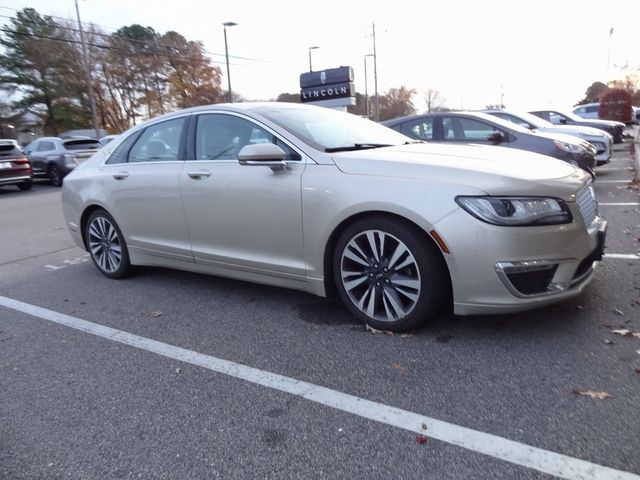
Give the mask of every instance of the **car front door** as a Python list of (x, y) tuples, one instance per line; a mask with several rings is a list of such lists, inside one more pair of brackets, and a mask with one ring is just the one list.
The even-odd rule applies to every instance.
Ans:
[(55, 145), (52, 141), (46, 140), (40, 140), (35, 142), (27, 148), (26, 153), (35, 175), (42, 175), (47, 173), (47, 163), (49, 155), (55, 152)]
[[(302, 237), (301, 177), (305, 164), (302, 156), (265, 127), (241, 116), (223, 113), (212, 113), (197, 116), (194, 126), (193, 140), (181, 179), (184, 207), (195, 261), (223, 271), (238, 270), (251, 273), (273, 275), (300, 280), (305, 278)], [(245, 144), (273, 142), (286, 151), (288, 167), (285, 171), (274, 171), (266, 166), (239, 165), (238, 153)]]
[(114, 150), (101, 170), (106, 191), (110, 193), (104, 201), (126, 238), (132, 254), (138, 253), (184, 261), (193, 262), (184, 215), (180, 187), (180, 178), (184, 163), (181, 152), (188, 115), (150, 125), (139, 134), (130, 136)]

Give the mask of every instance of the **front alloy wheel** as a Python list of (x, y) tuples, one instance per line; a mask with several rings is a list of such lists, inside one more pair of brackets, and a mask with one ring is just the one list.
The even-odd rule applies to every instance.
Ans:
[(418, 326), (439, 310), (444, 300), (448, 279), (442, 259), (425, 235), (409, 225), (386, 218), (362, 220), (346, 230), (339, 240), (334, 261), (334, 275), (339, 294), (349, 309), (372, 326), (379, 329), (401, 331)]
[(87, 223), (85, 236), (89, 252), (94, 263), (99, 270), (105, 275), (111, 278), (121, 278), (129, 274), (130, 266), (128, 252), (124, 238), (113, 218), (106, 212), (102, 210), (98, 210), (92, 213)]

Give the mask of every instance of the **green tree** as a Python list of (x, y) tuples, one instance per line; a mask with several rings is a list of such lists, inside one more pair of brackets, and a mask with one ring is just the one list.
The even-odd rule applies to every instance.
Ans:
[(41, 16), (34, 8), (26, 8), (16, 14), (0, 38), (0, 44), (4, 49), (4, 55), (0, 56), (0, 88), (11, 93), (19, 93), (19, 100), (14, 103), (17, 108), (29, 108), (46, 113), (45, 132), (53, 134), (57, 134), (67, 121), (69, 105), (76, 109), (66, 84), (61, 81), (61, 73), (65, 68), (65, 57), (73, 48), (66, 40), (59, 24), (51, 16)]

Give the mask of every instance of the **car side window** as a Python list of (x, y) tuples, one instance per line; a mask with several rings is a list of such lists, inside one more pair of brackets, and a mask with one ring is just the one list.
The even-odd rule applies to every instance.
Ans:
[(560, 115), (554, 112), (549, 112), (549, 118), (548, 120), (555, 125), (560, 125), (562, 124), (561, 120), (562, 120), (565, 118)]
[(35, 151), (41, 152), (46, 151), (55, 150), (55, 147), (52, 141), (41, 141), (39, 145), (37, 146), (37, 150)]
[(412, 138), (423, 140), (433, 140), (433, 118), (425, 118), (417, 120), (403, 123), (400, 132)]
[(529, 123), (519, 118), (512, 115), (503, 113), (499, 113), (491, 114), (498, 117), (531, 130), (535, 129), (535, 127)]
[(443, 139), (454, 141), (469, 141), (479, 143), (490, 143), (487, 137), (493, 133), (499, 130), (490, 124), (470, 118), (443, 117)]
[(128, 159), (129, 163), (151, 162), (164, 161), (174, 161), (178, 160), (180, 142), (183, 128), (185, 123), (185, 118), (183, 117), (162, 122), (151, 126), (145, 129), (135, 143), (129, 152)]
[(112, 164), (127, 163), (128, 159), (127, 157), (129, 151), (139, 136), (139, 132), (128, 136), (111, 154), (105, 164)]
[(205, 114), (197, 117), (195, 154), (196, 160), (236, 160), (239, 152), (245, 145), (264, 143), (272, 143), (277, 145), (285, 151), (286, 155), (285, 160), (301, 160), (301, 156), (296, 151), (281, 140), (261, 127), (245, 119), (231, 115), (219, 114)]

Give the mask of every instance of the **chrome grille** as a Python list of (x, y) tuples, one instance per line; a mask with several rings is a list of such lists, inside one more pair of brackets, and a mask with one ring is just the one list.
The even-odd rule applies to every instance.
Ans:
[(596, 218), (598, 213), (598, 206), (593, 188), (591, 185), (584, 188), (578, 192), (577, 199), (578, 206), (584, 220), (586, 226), (590, 226)]

